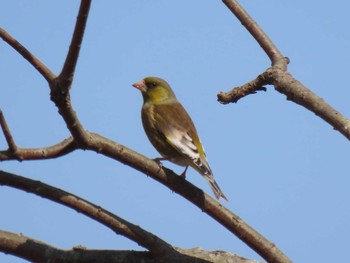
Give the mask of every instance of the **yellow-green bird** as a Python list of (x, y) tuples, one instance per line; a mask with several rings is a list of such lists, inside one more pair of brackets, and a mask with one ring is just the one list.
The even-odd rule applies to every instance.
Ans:
[(143, 104), (141, 113), (143, 126), (146, 133), (150, 141), (163, 158), (179, 165), (186, 167), (182, 175), (185, 176), (188, 166), (191, 166), (203, 176), (209, 184), (217, 199), (221, 198), (228, 200), (223, 193), (214, 179), (212, 172), (207, 161), (205, 153), (195, 127), (188, 113), (177, 99), (169, 84), (163, 79), (156, 77), (147, 77), (142, 80), (132, 85), (141, 91), (143, 98)]

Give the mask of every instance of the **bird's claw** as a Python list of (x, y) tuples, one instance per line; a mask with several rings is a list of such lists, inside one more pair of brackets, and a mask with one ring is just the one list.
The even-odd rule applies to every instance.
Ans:
[(183, 179), (186, 179), (186, 174), (188, 167), (187, 165), (185, 169), (180, 175)]

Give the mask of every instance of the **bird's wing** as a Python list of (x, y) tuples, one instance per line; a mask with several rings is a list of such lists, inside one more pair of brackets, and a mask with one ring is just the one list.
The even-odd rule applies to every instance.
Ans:
[(169, 128), (171, 129), (168, 129), (165, 135), (167, 140), (176, 150), (192, 160), (194, 162), (195, 162), (200, 159), (200, 155), (197, 148), (192, 139), (187, 132), (181, 131), (173, 128)]
[[(211, 174), (211, 171), (208, 164), (206, 160), (205, 154), (198, 137), (196, 130), (192, 121), (180, 103), (175, 108), (170, 105), (163, 105), (160, 107), (171, 107), (171, 111), (170, 110), (155, 112), (155, 118), (157, 119), (157, 123), (160, 124), (158, 129), (165, 137), (168, 143), (178, 152), (183, 155), (191, 161), (190, 165), (198, 170), (202, 175)], [(168, 114), (161, 114), (165, 112)]]

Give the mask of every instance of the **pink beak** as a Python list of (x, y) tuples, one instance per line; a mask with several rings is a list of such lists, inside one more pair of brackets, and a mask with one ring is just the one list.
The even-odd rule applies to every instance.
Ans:
[(137, 82), (131, 85), (134, 87), (138, 89), (142, 92), (146, 92), (147, 91), (147, 87), (144, 81), (145, 80), (140, 80), (142, 81)]

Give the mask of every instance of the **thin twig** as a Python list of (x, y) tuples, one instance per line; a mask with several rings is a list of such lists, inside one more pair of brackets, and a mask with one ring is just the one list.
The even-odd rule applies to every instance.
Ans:
[(15, 143), (12, 135), (8, 126), (5, 118), (1, 109), (0, 110), (0, 125), (4, 134), (6, 140), (9, 148), (9, 151), (13, 154), (15, 154), (17, 150), (17, 147)]
[(227, 92), (221, 92), (217, 93), (218, 101), (223, 104), (233, 103), (237, 103), (239, 99), (240, 99), (248, 95), (257, 93), (257, 91), (265, 91), (267, 90), (265, 86), (263, 86), (268, 84), (266, 80), (262, 77), (264, 75), (259, 75), (257, 78), (239, 87), (234, 87), (231, 91)]
[(74, 73), (82, 43), (83, 38), (86, 25), (89, 12), (91, 3), (91, 0), (82, 0), (80, 6), (75, 27), (73, 35), (67, 56), (63, 67), (59, 77), (61, 81), (65, 81), (69, 88), (73, 80)]
[(51, 71), (48, 67), (47, 67), (37, 58), (31, 53), (21, 44), (4, 30), (4, 29), (0, 28), (0, 37), (11, 46), (21, 55), (36, 69), (37, 69), (40, 74), (50, 83), (56, 76)]
[(17, 148), (15, 154), (11, 151), (0, 151), (0, 161), (13, 160), (21, 160), (19, 161), (28, 160), (39, 160), (50, 159), (60, 157), (65, 155), (77, 149), (77, 147), (71, 135), (70, 137), (54, 145), (46, 147), (38, 148)]
[(223, 0), (224, 3), (250, 33), (252, 35), (269, 57), (271, 61), (273, 66), (277, 66), (281, 61), (280, 67), (285, 70), (286, 63), (285, 65), (284, 57), (268, 36), (259, 26), (253, 19), (236, 0)]

